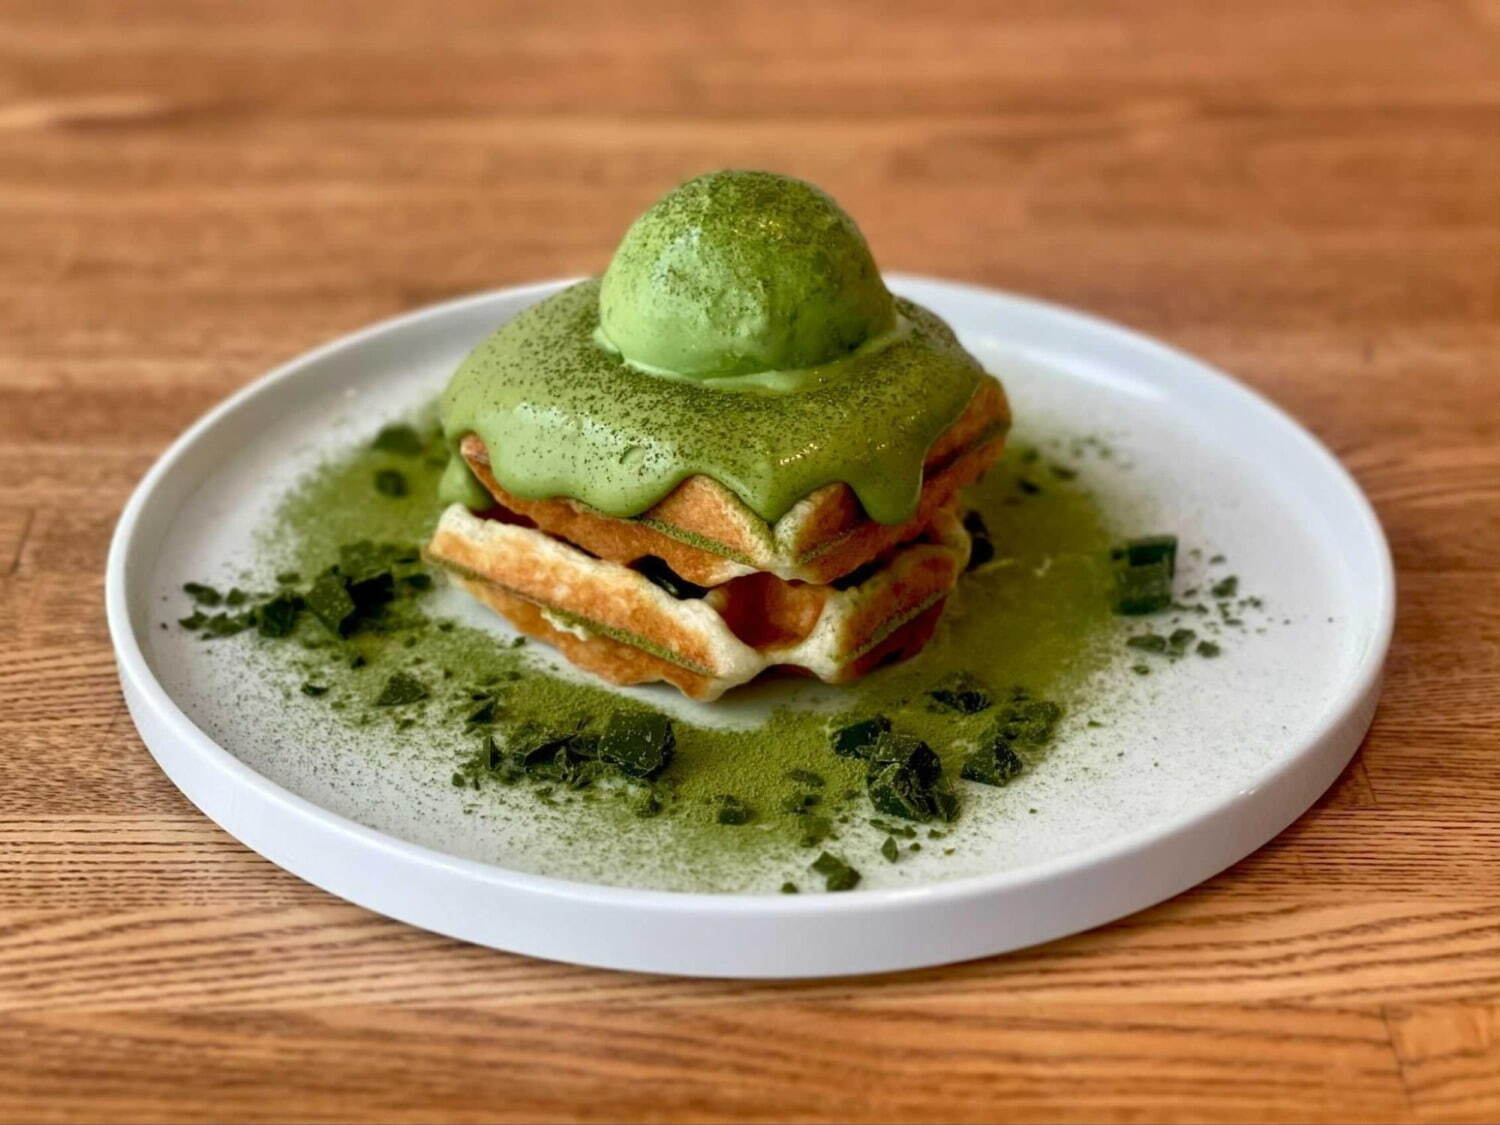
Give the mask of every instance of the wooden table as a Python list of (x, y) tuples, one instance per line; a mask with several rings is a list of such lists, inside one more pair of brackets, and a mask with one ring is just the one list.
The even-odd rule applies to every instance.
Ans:
[[(1162, 1119), (1491, 1119), (1500, 1115), (1500, 68), (1500, 3), (1252, 0), (1236, 3), (667, 4), (260, 2), (5, 0), (0, 6), (0, 1025), (0, 1115), (7, 1119)], [(627, 220), (680, 177), (722, 165), (773, 166), (823, 183), (860, 219), (884, 265), (998, 285), (1089, 308), (1165, 337), (1233, 371), (1302, 418), (1344, 458), (1376, 502), (1396, 552), (1402, 606), (1385, 699), (1363, 752), (1317, 809), (1254, 856), (1185, 896), (1092, 933), (984, 962), (873, 979), (804, 984), (708, 983), (580, 970), (459, 945), (340, 903), (249, 853), (192, 809), (153, 766), (123, 709), (100, 605), (105, 545), (125, 495), (168, 441), (206, 408), (282, 359), (382, 316), (457, 293), (600, 268)]]

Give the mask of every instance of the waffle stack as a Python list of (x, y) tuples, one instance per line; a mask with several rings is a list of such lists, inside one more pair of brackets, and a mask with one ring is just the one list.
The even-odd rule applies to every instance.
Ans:
[(948, 594), (969, 561), (970, 542), (959, 518), (960, 489), (976, 480), (1000, 455), (1009, 418), (999, 383), (985, 379), (965, 409), (928, 451), (917, 513), (901, 525), (883, 525), (868, 519), (848, 485), (832, 483), (809, 494), (772, 525), (759, 517), (724, 486), (702, 475), (689, 477), (652, 508), (633, 518), (613, 518), (568, 498), (527, 500), (505, 491), (490, 470), (490, 452), (474, 433), (461, 439), (459, 453), (494, 500), (493, 508), (477, 513), (455, 504), (445, 512), (425, 553), (470, 593), (524, 633), (557, 647), (570, 661), (618, 685), (668, 681), (693, 699), (710, 700), (772, 668), (810, 674), (830, 683), (846, 681), (918, 651), (930, 637)]

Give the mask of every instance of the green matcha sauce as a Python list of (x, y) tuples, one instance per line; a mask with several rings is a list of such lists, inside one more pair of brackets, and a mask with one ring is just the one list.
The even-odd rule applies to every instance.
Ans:
[(692, 474), (703, 474), (726, 486), (763, 520), (773, 523), (804, 497), (828, 483), (847, 482), (876, 521), (897, 524), (914, 514), (920, 495), (923, 461), (936, 438), (963, 412), (984, 374), (939, 317), (886, 291), (858, 229), (831, 199), (809, 184), (764, 173), (722, 172), (683, 184), (649, 211), (628, 231), (603, 278), (582, 282), (526, 310), (481, 343), (461, 365), (442, 397), (441, 418), (453, 455), (441, 495), (477, 509), (491, 502), (455, 451), (463, 436), (475, 432), (485, 441), (496, 478), (510, 493), (530, 499), (568, 496), (616, 517), (638, 516)]
[[(854, 867), (901, 861), (912, 848), (942, 850), (953, 826), (899, 821), (873, 809), (865, 785), (867, 763), (831, 752), (830, 730), (877, 713), (936, 750), (964, 808), (1005, 800), (1004, 790), (959, 779), (966, 760), (993, 721), (993, 712), (969, 714), (936, 705), (929, 693), (960, 672), (975, 675), (1000, 699), (1017, 687), (1063, 708), (1058, 738), (1071, 738), (1106, 705), (1098, 689), (1109, 667), (1149, 656), (1124, 643), (1140, 629), (1115, 614), (1111, 547), (1118, 539), (1089, 484), (1090, 468), (1049, 464), (1029, 446), (1016, 446), (968, 495), (995, 545), (995, 559), (961, 579), (932, 642), (916, 657), (846, 686), (819, 688), (814, 703), (779, 707), (748, 728), (719, 725), (713, 704), (672, 707), (676, 755), (653, 782), (603, 778), (586, 787), (487, 770), (487, 754), (537, 725), (599, 730), (617, 713), (650, 712), (651, 705), (563, 669), (550, 648), (438, 616), (433, 593), (403, 584), (376, 621), (341, 638), (306, 611), (288, 638), (265, 638), (248, 629), (253, 665), (282, 685), (291, 707), (308, 707), (355, 732), (377, 731), (370, 744), (406, 746), (413, 761), (430, 762), (431, 786), (452, 791), (478, 816), (538, 818), (544, 832), (576, 849), (612, 856), (614, 870), (631, 870), (631, 853), (670, 857), (690, 885), (746, 887), (774, 890), (786, 881), (805, 891), (822, 889), (825, 878), (808, 867), (824, 851)], [(375, 443), (330, 460), (298, 481), (263, 530), (257, 573), (304, 585), (340, 557), (340, 548), (364, 539), (413, 545), (425, 541), (441, 510), (435, 492), (443, 461), (442, 441), (427, 413), (410, 428), (389, 427)], [(1021, 746), (1019, 769), (1044, 768), (1045, 745)], [(394, 472), (405, 489), (380, 486)], [(831, 880), (847, 877), (828, 860)]]
[[(898, 339), (806, 373), (796, 394), (752, 388), (721, 389), (708, 382), (657, 376), (630, 367), (596, 344), (599, 281), (578, 284), (526, 310), (479, 346), (459, 368), (443, 397), (443, 421), (452, 446), (471, 431), (485, 440), (496, 477), (509, 492), (528, 498), (570, 496), (613, 516), (633, 517), (656, 503), (688, 476), (700, 473), (725, 484), (765, 521), (773, 522), (807, 494), (828, 483), (847, 482), (877, 521), (894, 524), (909, 517), (918, 503), (923, 462), (930, 446), (966, 406), (983, 374), (938, 317), (908, 302), (898, 302), (910, 329)], [(491, 502), (456, 456), (443, 496), (479, 508)]]

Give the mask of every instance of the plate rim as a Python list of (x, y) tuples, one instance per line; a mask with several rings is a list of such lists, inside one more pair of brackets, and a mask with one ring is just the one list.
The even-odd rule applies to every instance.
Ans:
[[(1115, 321), (1060, 304), (973, 283), (902, 272), (884, 274), (892, 288), (927, 287), (1011, 305), (1191, 367), (1271, 415), (1317, 459), (1355, 513), (1372, 550), (1379, 582), (1373, 593), (1376, 626), (1352, 676), (1317, 725), (1299, 738), (1296, 752), (1275, 757), (1238, 788), (1186, 813), (1020, 869), (841, 895), (682, 891), (610, 885), (516, 870), (407, 841), (324, 808), (265, 777), (224, 748), (190, 719), (153, 672), (130, 620), (127, 574), (143, 516), (157, 489), (201, 438), (230, 414), (341, 350), (494, 300), (538, 299), (579, 278), (536, 281), (465, 295), (393, 315), (297, 355), (241, 387), (194, 422), (154, 462), (124, 505), (111, 540), (105, 575), (105, 609), (122, 685), (138, 730), (143, 726), (137, 708), (146, 708), (171, 736), (208, 764), (324, 830), (494, 887), (561, 900), (608, 904), (669, 915), (709, 913), (782, 917), (877, 914), (914, 906), (954, 904), (1017, 891), (1110, 862), (1124, 862), (1204, 828), (1243, 801), (1315, 764), (1327, 741), (1353, 722), (1359, 725), (1329, 784), (1353, 757), (1373, 715), (1393, 631), (1396, 608), (1395, 574), (1390, 548), (1376, 512), (1354, 478), (1326, 446), (1292, 416), (1260, 392), (1200, 358)], [(1200, 882), (1263, 846), (1311, 807), (1326, 784), (1255, 844), (1213, 870), (1193, 877), (1165, 898)], [(165, 773), (200, 811), (237, 839), (244, 840), (189, 795), (142, 729), (142, 739)], [(1163, 900), (1160, 895), (1122, 912), (1128, 914)], [(1118, 910), (1080, 928), (1088, 928), (1122, 915)], [(933, 964), (939, 959), (917, 959), (910, 964)], [(427, 921), (414, 923), (429, 929), (442, 930)]]

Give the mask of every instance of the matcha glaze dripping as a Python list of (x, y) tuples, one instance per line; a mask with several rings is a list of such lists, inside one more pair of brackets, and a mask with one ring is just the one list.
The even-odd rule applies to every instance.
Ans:
[(485, 442), (496, 478), (508, 492), (530, 499), (569, 497), (617, 518), (640, 515), (695, 473), (717, 480), (769, 524), (824, 484), (846, 483), (878, 523), (901, 523), (917, 510), (926, 451), (964, 409), (986, 375), (937, 316), (886, 291), (859, 229), (828, 195), (801, 181), (764, 172), (723, 171), (684, 183), (643, 214), (625, 235), (602, 279), (582, 281), (526, 310), (480, 344), (458, 369), (441, 399), (442, 423), (452, 456), (442, 484), (442, 499), (482, 510), (492, 502), (457, 453), (458, 442), (472, 432)]

